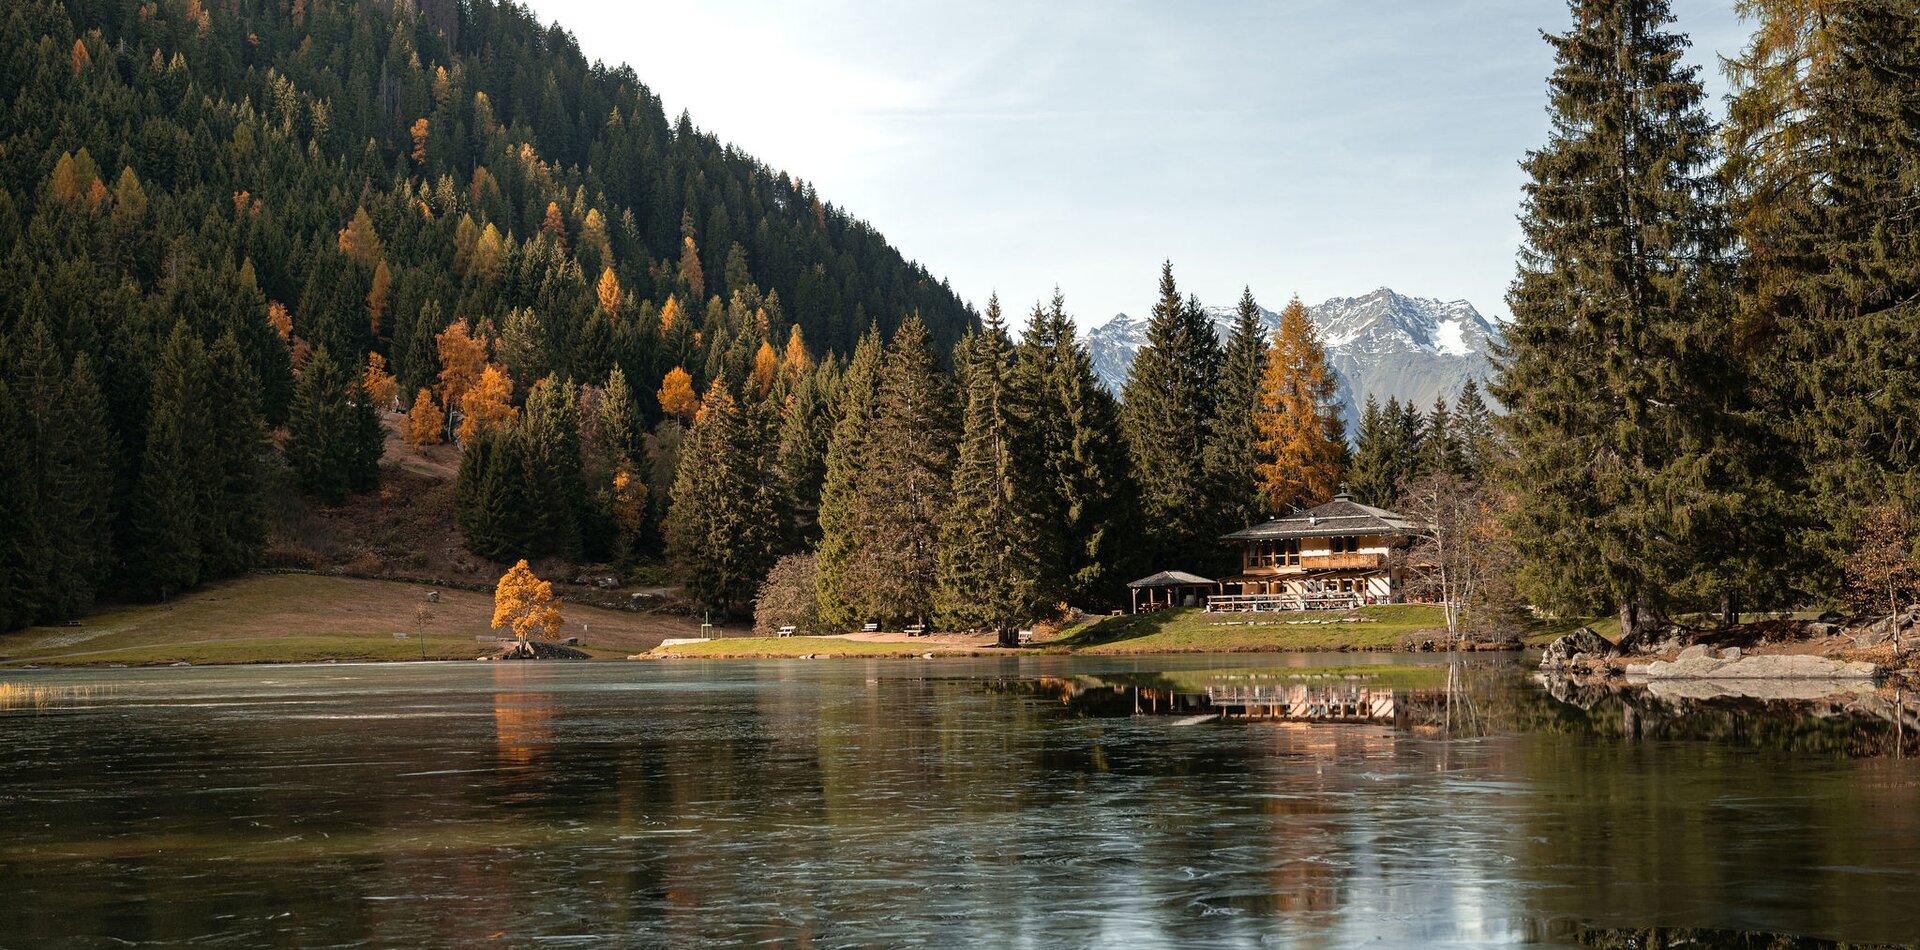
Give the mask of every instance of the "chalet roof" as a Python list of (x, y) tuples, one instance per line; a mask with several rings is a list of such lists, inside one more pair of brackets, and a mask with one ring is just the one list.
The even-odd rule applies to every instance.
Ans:
[(1343, 491), (1331, 501), (1308, 510), (1298, 511), (1223, 536), (1222, 540), (1227, 541), (1414, 534), (1418, 529), (1417, 523), (1406, 516), (1355, 502)]
[(1134, 589), (1191, 586), (1213, 586), (1215, 581), (1186, 572), (1176, 571), (1163, 571), (1150, 576), (1131, 582), (1127, 586)]

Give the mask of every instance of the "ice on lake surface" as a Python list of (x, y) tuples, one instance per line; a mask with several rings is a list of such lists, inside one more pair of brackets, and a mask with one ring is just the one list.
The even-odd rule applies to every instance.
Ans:
[[(1911, 942), (1920, 931), (1920, 774), (1910, 710), (1884, 700), (1712, 700), (1542, 688), (1516, 658), (1472, 659), (1450, 694), (1405, 665), (1445, 663), (1441, 656), (1220, 656), (942, 660), (357, 665), (5, 672), (0, 681), (74, 689), (71, 700), (1, 711), (0, 946), (199, 945), (466, 945), (478, 942), (679, 945), (759, 942), (832, 946), (1282, 945), (1307, 947), (1526, 944), (1646, 946), (1646, 928), (1678, 928), (1699, 947), (1791, 934), (1802, 945)], [(1219, 722), (1133, 712), (1216, 686), (1285, 682), (1291, 667), (1343, 667), (1326, 682), (1354, 682), (1353, 664), (1391, 664), (1397, 715), (1376, 723)]]

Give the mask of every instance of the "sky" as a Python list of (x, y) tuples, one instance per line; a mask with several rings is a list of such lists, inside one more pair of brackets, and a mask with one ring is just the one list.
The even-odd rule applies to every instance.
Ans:
[[(1233, 304), (1244, 285), (1275, 311), (1296, 293), (1309, 304), (1387, 286), (1409, 295), (1468, 300), (1490, 317), (1503, 317), (1519, 239), (1520, 158), (1546, 140), (1546, 78), (1553, 60), (1540, 31), (1564, 31), (1570, 16), (1561, 0), (1257, 0), (1185, 3), (974, 0), (965, 3), (736, 0), (531, 0), (537, 15), (571, 30), (590, 59), (629, 64), (675, 114), (781, 170), (815, 183), (821, 196), (874, 225), (894, 245), (979, 307), (996, 291), (1015, 322), (1058, 285), (1080, 324), (1093, 327), (1119, 311), (1142, 316), (1154, 300), (1161, 261), (1171, 259), (1180, 288), (1209, 304)], [(1729, 0), (1673, 0), (1717, 114), (1726, 88), (1717, 57), (1736, 53), (1746, 36)]]

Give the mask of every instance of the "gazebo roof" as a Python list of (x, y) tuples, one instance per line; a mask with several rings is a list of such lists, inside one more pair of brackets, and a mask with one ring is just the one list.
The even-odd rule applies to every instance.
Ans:
[(1127, 586), (1134, 589), (1193, 586), (1211, 586), (1215, 584), (1213, 580), (1189, 573), (1178, 571), (1163, 571), (1150, 576), (1131, 582)]
[(1222, 540), (1228, 541), (1415, 534), (1419, 529), (1415, 521), (1403, 515), (1355, 502), (1343, 491), (1328, 503), (1281, 517), (1225, 535)]

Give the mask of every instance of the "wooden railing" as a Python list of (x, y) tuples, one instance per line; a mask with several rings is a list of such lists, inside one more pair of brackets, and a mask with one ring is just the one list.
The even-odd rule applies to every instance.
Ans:
[(1288, 594), (1214, 595), (1207, 600), (1206, 611), (1211, 612), (1292, 611), (1319, 609), (1352, 609), (1362, 605), (1362, 595), (1350, 593), (1323, 593), (1303, 595)]
[(1340, 554), (1312, 555), (1302, 554), (1301, 567), (1308, 570), (1325, 569), (1372, 569), (1384, 566), (1384, 556), (1376, 553), (1344, 553)]

